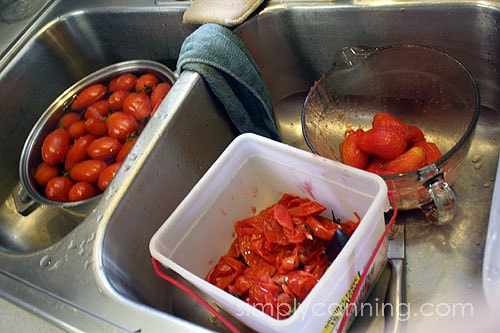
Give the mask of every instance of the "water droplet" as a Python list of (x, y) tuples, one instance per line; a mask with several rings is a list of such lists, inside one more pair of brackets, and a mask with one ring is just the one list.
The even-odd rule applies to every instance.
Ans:
[(39, 264), (42, 267), (46, 267), (50, 266), (52, 258), (48, 255), (46, 255), (42, 257)]
[(75, 249), (76, 247), (75, 243), (74, 245), (74, 241), (75, 240), (71, 239), (69, 244), (68, 245), (67, 249), (70, 250)]
[(490, 187), (490, 183), (484, 183), (483, 186), (485, 188), (489, 188)]
[(82, 256), (86, 255), (85, 250), (86, 241), (84, 240), (80, 243), (79, 248), (78, 254), (81, 256)]
[(481, 161), (481, 155), (476, 155), (472, 158), (472, 162), (475, 163), (479, 163), (477, 162)]
[(482, 168), (483, 164), (482, 162), (479, 162), (475, 164), (474, 167), (474, 168), (478, 170)]
[(122, 166), (122, 170), (124, 171), (128, 171), (130, 169), (130, 165), (126, 164)]
[(61, 260), (57, 260), (57, 261), (53, 263), (51, 268), (49, 268), (50, 271), (57, 270), (60, 266), (62, 262)]
[(86, 270), (90, 267), (91, 263), (89, 260), (85, 260), (84, 265), (84, 269)]
[(132, 153), (133, 154), (129, 154), (129, 158), (131, 161), (135, 161), (136, 160), (138, 156), (136, 154)]
[(92, 233), (86, 241), (87, 244), (91, 243), (95, 238), (95, 233)]

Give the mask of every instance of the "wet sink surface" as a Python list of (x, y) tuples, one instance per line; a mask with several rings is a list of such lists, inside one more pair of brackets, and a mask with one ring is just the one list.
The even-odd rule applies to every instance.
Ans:
[[(68, 302), (93, 317), (131, 330), (173, 325), (190, 329), (199, 329), (196, 325), (186, 326), (179, 318), (218, 331), (225, 329), (203, 309), (184, 294), (158, 278), (152, 268), (148, 247), (152, 235), (236, 134), (199, 76), (190, 72), (181, 75), (172, 92), (149, 124), (123, 170), (90, 215), (82, 221), (71, 221), (56, 211), (43, 207), (25, 218), (15, 213), (10, 193), (18, 181), (18, 159), (25, 139), (36, 120), (53, 99), (75, 81), (98, 68), (123, 60), (144, 58), (159, 61), (174, 69), (182, 41), (195, 27), (182, 24), (182, 14), (188, 4), (173, 1), (163, 6), (126, 1), (107, 8), (88, 2), (78, 11), (79, 2), (61, 4), (37, 35), (19, 50), (11, 61), (0, 66), (1, 131), (8, 134), (9, 142), (0, 144), (2, 154), (0, 188), (0, 270)], [(416, 308), (426, 303), (472, 302), (479, 307), (481, 303), (481, 269), (488, 215), (499, 148), (500, 125), (500, 5), (455, 4), (357, 5), (344, 5), (325, 2), (291, 2), (271, 1), (261, 12), (234, 30), (247, 46), (261, 70), (273, 102), (280, 130), (286, 143), (306, 149), (300, 126), (300, 112), (304, 98), (314, 81), (330, 68), (333, 56), (338, 49), (347, 45), (379, 46), (406, 43), (427, 45), (446, 51), (465, 64), (478, 82), (482, 103), (481, 115), (470, 153), (453, 186), (459, 199), (459, 211), (452, 224), (444, 227), (428, 226), (418, 212), (403, 212), (407, 233), (407, 299)], [(408, 328), (413, 331), (422, 318), (409, 318)], [(439, 319), (435, 313), (423, 322)], [(133, 309), (136, 316), (122, 315)], [(84, 325), (75, 318), (74, 326)], [(48, 311), (46, 317), (57, 316)]]

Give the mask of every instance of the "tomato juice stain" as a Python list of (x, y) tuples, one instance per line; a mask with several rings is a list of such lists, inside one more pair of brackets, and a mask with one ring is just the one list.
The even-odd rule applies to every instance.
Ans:
[(316, 200), (316, 199), (312, 191), (313, 191), (313, 186), (311, 181), (306, 181), (298, 185), (298, 187), (309, 195), (311, 199)]

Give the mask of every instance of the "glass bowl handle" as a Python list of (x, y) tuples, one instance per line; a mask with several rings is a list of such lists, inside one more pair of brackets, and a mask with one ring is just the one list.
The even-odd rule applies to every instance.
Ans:
[(444, 179), (443, 175), (441, 173), (436, 175), (425, 183), (425, 185), (431, 198), (431, 202), (422, 206), (421, 209), (425, 216), (431, 223), (438, 224), (446, 224), (450, 222), (454, 216), (456, 205), (456, 198), (455, 194), (449, 185)]

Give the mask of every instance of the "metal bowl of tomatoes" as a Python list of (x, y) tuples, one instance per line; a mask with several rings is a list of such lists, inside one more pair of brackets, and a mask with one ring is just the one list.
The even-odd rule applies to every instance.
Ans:
[(169, 68), (158, 62), (147, 60), (130, 60), (108, 66), (90, 74), (74, 84), (65, 91), (48, 107), (35, 124), (28, 136), (21, 154), (19, 167), (20, 183), (14, 197), (18, 211), (26, 216), (38, 205), (57, 206), (80, 216), (85, 216), (108, 186), (123, 161), (175, 81), (175, 75)]

